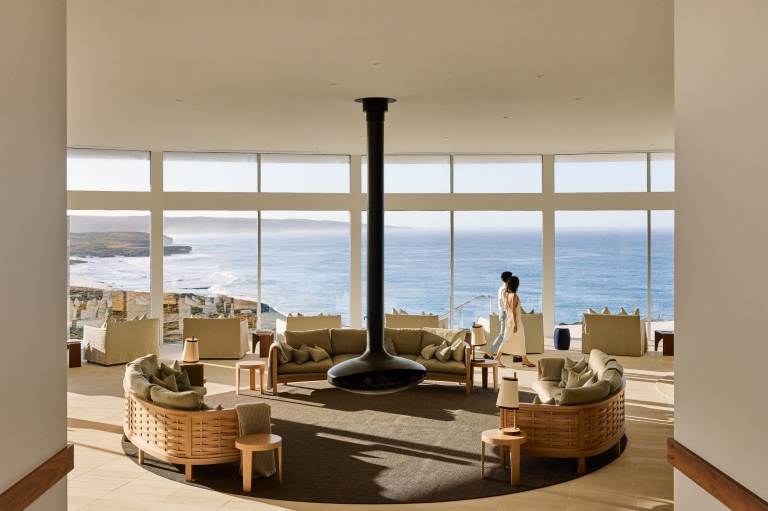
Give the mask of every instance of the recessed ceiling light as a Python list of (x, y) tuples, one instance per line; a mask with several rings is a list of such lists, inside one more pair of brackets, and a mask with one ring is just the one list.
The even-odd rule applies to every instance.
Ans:
[(505, 116), (502, 118), (506, 119), (509, 117)]
[(537, 78), (543, 78), (547, 75), (543, 75), (544, 74), (540, 75), (536, 75)]
[(378, 62), (374, 62), (373, 65), (380, 65), (383, 63)]
[(444, 138), (448, 139), (451, 138), (447, 136)]
[(580, 98), (575, 98), (575, 101), (579, 101), (582, 99)]
[(178, 102), (184, 101), (181, 99), (176, 99), (177, 103)]
[(336, 83), (330, 83), (331, 86), (335, 86), (339, 84)]
[(652, 143), (649, 145), (654, 146), (657, 144)]

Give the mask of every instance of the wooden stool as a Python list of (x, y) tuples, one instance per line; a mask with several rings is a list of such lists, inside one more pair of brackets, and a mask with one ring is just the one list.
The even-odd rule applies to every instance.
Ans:
[(260, 375), (260, 390), (261, 394), (264, 394), (264, 374), (266, 367), (266, 363), (263, 361), (240, 361), (236, 363), (236, 394), (240, 395), (240, 376), (241, 370), (248, 370), (250, 374), (250, 390), (255, 390), (255, 373), (258, 368)]
[(258, 452), (269, 451), (277, 449), (278, 453), (278, 467), (279, 484), (282, 485), (282, 441), (281, 437), (273, 434), (252, 434), (235, 438), (235, 444), (236, 448), (242, 451), (242, 455), (243, 467), (242, 471), (243, 475), (243, 492), (251, 492), (253, 452)]
[(497, 429), (483, 431), (481, 439), (481, 479), (484, 479), (484, 472), (485, 444), (500, 445), (500, 468), (505, 469), (505, 451), (509, 448), (510, 457), (511, 485), (518, 485), (520, 481), (520, 446), (528, 440), (524, 432), (517, 435), (507, 435), (503, 434)]
[(493, 367), (494, 387), (494, 391), (498, 394), (498, 376), (499, 362), (495, 360), (483, 359), (472, 359), (470, 363), (472, 372), (472, 380), (474, 386), (474, 368), (479, 366), (482, 370), (482, 387), (487, 389), (488, 383), (488, 368)]

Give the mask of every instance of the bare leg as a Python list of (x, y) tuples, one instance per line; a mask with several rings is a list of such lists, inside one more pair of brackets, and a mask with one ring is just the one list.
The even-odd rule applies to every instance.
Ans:
[(494, 358), (499, 364), (500, 367), (505, 367), (501, 362), (502, 353), (499, 349), (499, 351)]
[(522, 355), (522, 362), (523, 366), (530, 367), (535, 367), (535, 363), (534, 365), (528, 358), (527, 355)]

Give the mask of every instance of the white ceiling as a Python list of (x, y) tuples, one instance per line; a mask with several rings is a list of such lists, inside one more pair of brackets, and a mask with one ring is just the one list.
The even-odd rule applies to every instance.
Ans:
[(673, 4), (671, 0), (194, 0), (68, 0), (68, 141), (71, 146), (116, 147), (127, 149), (289, 151), (355, 154), (365, 153), (365, 116), (353, 99), (366, 96), (394, 96), (386, 126), (386, 152), (454, 152), (553, 153), (673, 149)]

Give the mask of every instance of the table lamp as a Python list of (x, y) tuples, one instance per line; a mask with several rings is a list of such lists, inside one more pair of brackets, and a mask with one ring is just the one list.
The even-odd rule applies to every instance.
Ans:
[(186, 340), (185, 338), (182, 358), (183, 362), (191, 364), (199, 362), (199, 355), (198, 340), (193, 337)]
[(473, 359), (475, 354), (475, 350), (477, 347), (486, 345), (486, 341), (484, 333), (484, 329), (482, 325), (477, 324), (473, 323), (471, 330), (471, 342)]
[(519, 408), (518, 381), (515, 372), (513, 377), (506, 376), (502, 377), (501, 383), (496, 404), (498, 408), (513, 410), (513, 427), (499, 428), (500, 433), (508, 435), (518, 435), (521, 431), (516, 425), (516, 413)]

